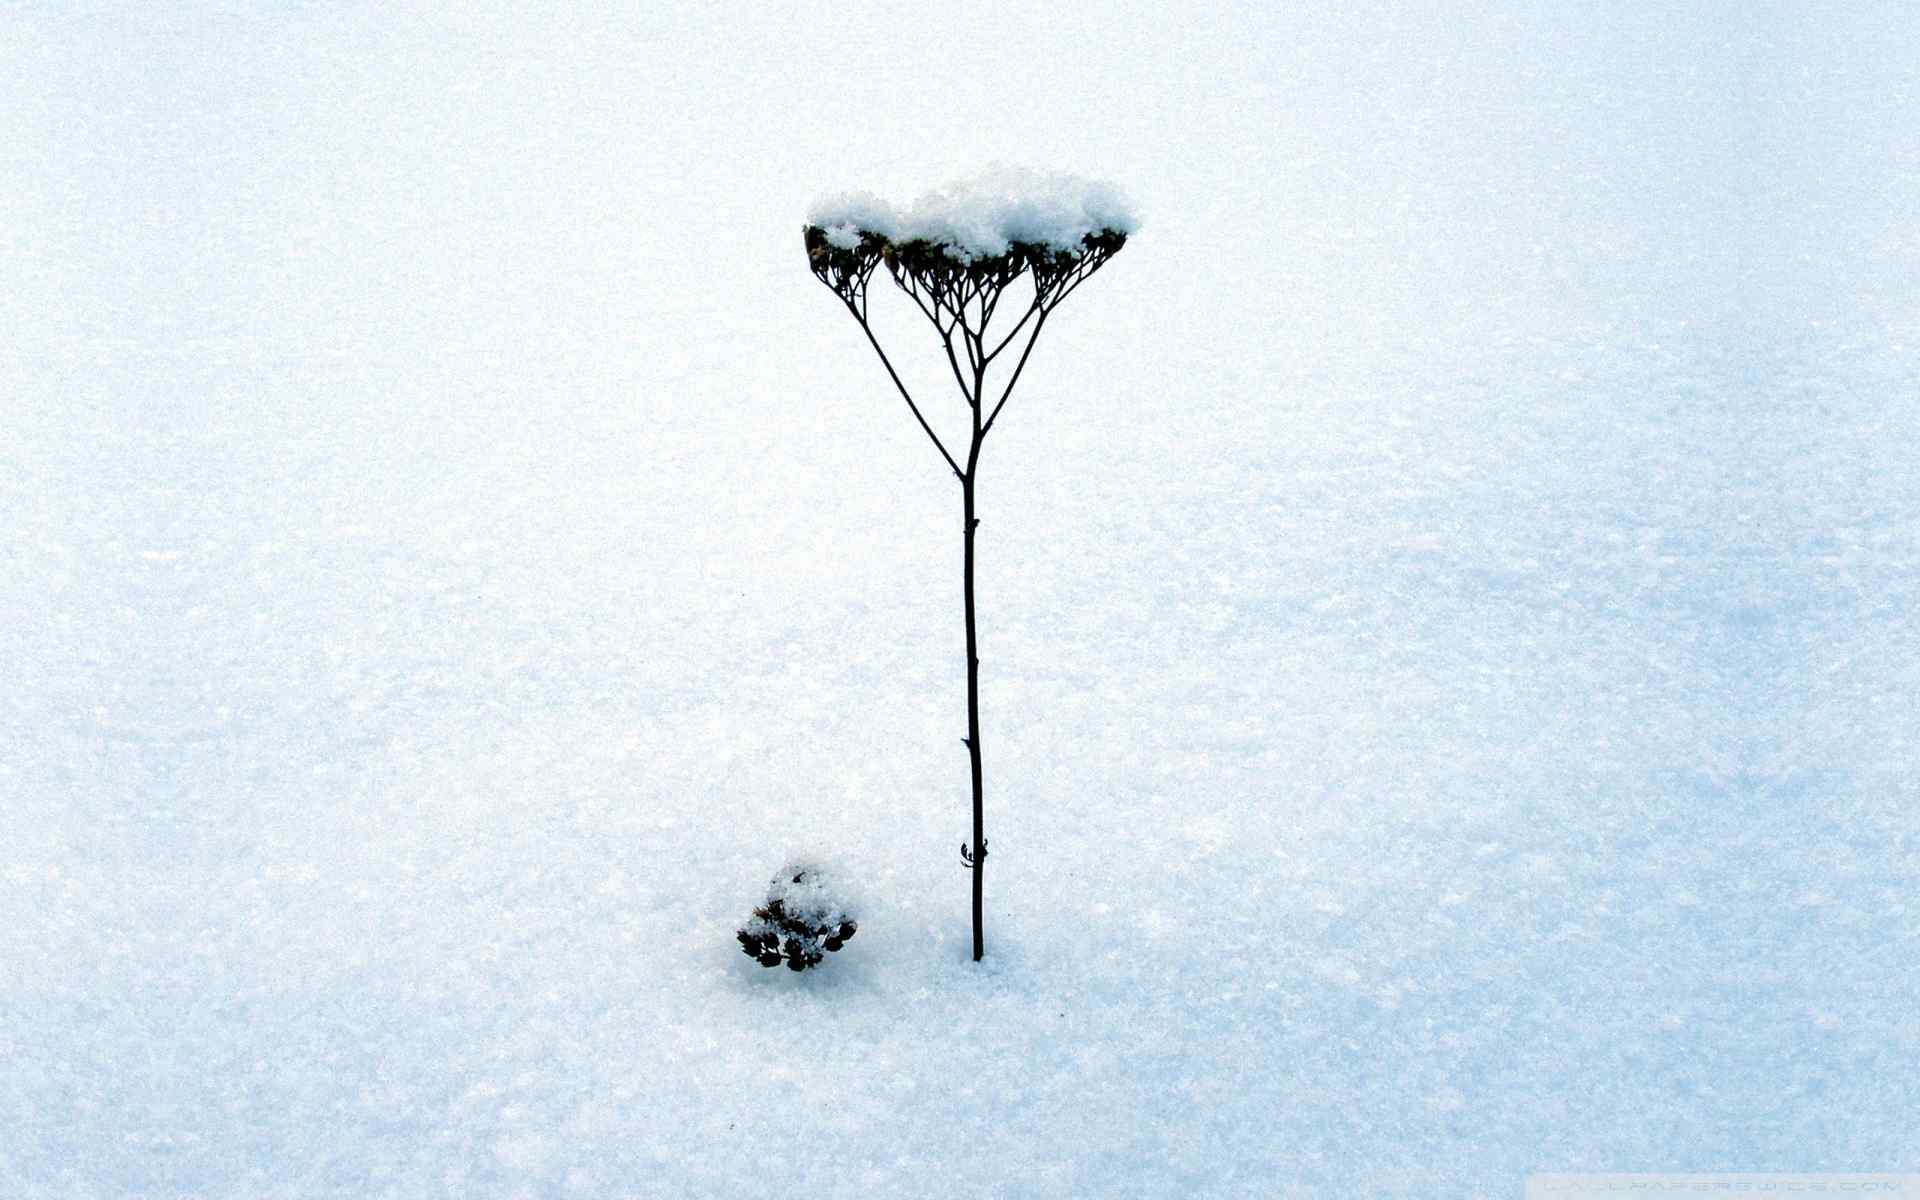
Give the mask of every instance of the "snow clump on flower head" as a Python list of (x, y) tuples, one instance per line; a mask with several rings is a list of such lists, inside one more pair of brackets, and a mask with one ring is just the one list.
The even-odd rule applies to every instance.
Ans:
[(833, 869), (808, 860), (790, 860), (769, 883), (766, 904), (753, 909), (752, 917), (735, 933), (743, 952), (768, 969), (784, 963), (796, 973), (823, 964), (827, 953), (839, 951), (858, 930), (854, 911), (858, 902), (847, 897)]
[(850, 918), (848, 901), (835, 885), (832, 874), (820, 865), (802, 860), (787, 864), (770, 882), (767, 894), (768, 903), (778, 902), (787, 914), (797, 920), (820, 926), (835, 926)]
[(924, 241), (943, 247), (948, 255), (963, 262), (1006, 255), (1015, 243), (1071, 254), (1082, 250), (1084, 238), (1105, 233), (1132, 234), (1140, 223), (1130, 203), (1114, 185), (1065, 174), (1042, 173), (1019, 168), (998, 167), (922, 196), (903, 214), (864, 192), (826, 198), (812, 206), (808, 224), (820, 228), (831, 243), (851, 250), (861, 232), (870, 232), (897, 243)]
[(807, 220), (807, 225), (821, 229), (829, 244), (848, 250), (857, 249), (862, 232), (873, 233), (894, 241), (901, 223), (898, 213), (889, 205), (867, 192), (854, 192), (824, 198), (813, 205)]

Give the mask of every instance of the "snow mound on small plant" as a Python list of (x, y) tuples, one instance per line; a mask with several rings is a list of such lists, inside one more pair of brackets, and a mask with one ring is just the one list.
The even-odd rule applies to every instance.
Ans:
[(770, 882), (767, 897), (769, 903), (780, 903), (787, 914), (797, 920), (820, 924), (837, 924), (850, 918), (846, 900), (834, 885), (824, 867), (809, 863), (791, 863)]
[(1133, 234), (1140, 224), (1132, 204), (1115, 185), (1071, 175), (1000, 166), (925, 194), (903, 212), (865, 191), (823, 197), (811, 207), (807, 223), (822, 230), (830, 244), (852, 250), (864, 232), (902, 243), (922, 240), (944, 246), (950, 255), (963, 261), (1006, 254), (1014, 243), (1043, 246), (1059, 252), (1078, 252), (1088, 236), (1104, 233)]
[(854, 908), (832, 870), (812, 861), (794, 860), (782, 867), (769, 883), (765, 901), (735, 935), (745, 953), (767, 968), (784, 963), (796, 973), (822, 963), (825, 953), (839, 951), (857, 930)]

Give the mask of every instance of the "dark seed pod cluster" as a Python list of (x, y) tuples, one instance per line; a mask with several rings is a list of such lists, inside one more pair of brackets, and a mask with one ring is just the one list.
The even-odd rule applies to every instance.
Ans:
[(766, 968), (776, 967), (784, 961), (790, 970), (798, 972), (823, 963), (825, 953), (839, 951), (856, 931), (856, 923), (830, 893), (818, 867), (788, 867), (771, 882), (767, 903), (754, 909), (751, 919), (736, 934), (744, 953)]

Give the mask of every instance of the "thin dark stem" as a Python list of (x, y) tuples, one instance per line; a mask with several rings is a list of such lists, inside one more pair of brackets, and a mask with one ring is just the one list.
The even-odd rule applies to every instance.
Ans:
[[(975, 534), (979, 523), (975, 515), (977, 466), (984, 433), (977, 404), (973, 410), (973, 429), (968, 467), (962, 478), (964, 551), (963, 584), (967, 664), (968, 739), (971, 769), (973, 834), (971, 900), (973, 961), (980, 962), (984, 954), (983, 901), (984, 866), (987, 850), (984, 828), (984, 798), (979, 699), (979, 671), (975, 595)], [(981, 381), (976, 373), (976, 395)]]
[(966, 479), (954, 459), (928, 424), (889, 361), (873, 334), (863, 314), (855, 313), (860, 325), (888, 373), (920, 424), (956, 476)]
[(942, 331), (943, 346), (957, 385), (971, 407), (978, 407), (979, 395), (977, 389), (970, 392), (953, 349), (953, 340), (950, 332)]
[(1044, 325), (1048, 311), (1042, 310), (1034, 326), (1028, 342), (1002, 395), (990, 414), (981, 432), (982, 436), (990, 430), (994, 421), (1009, 397), (1020, 376)]
[(989, 364), (998, 357), (1017, 335), (1029, 319), (1042, 310), (1037, 297), (1035, 301), (991, 353), (986, 355), (984, 361)]
[(920, 296), (917, 287), (901, 281), (902, 276), (896, 275), (895, 278), (902, 290), (906, 292), (920, 310), (937, 329), (941, 329), (941, 323), (937, 314), (937, 301), (935, 301), (936, 309), (930, 309)]
[(999, 300), (1004, 293), (1005, 286), (1011, 278), (1003, 273), (996, 276), (983, 298), (980, 331), (982, 337), (991, 322)]

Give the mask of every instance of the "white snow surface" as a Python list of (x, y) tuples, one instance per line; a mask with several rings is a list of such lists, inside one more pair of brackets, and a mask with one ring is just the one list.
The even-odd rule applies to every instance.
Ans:
[[(818, 1197), (1517, 1197), (1530, 1171), (1920, 1171), (1920, 717), (1920, 162), (1920, 15), (1910, 6), (1277, 3), (1181, 13), (1156, 5), (761, 8), (506, 6), (10, 7), (0, 19), (0, 1062), (0, 1195), (11, 1198)], [(978, 530), (988, 958), (971, 963), (959, 490), (843, 308), (810, 273), (792, 225), (821, 187), (904, 197), (997, 160), (1123, 180), (1153, 220), (1051, 319), (982, 455)], [(763, 970), (733, 934), (792, 855), (828, 854), (861, 890), (858, 935), (816, 971)], [(949, 446), (968, 423), (936, 337), (891, 285), (871, 295), (875, 332)]]
[(1003, 255), (1016, 242), (1070, 252), (1081, 250), (1084, 237), (1103, 232), (1134, 233), (1140, 225), (1132, 205), (1115, 185), (1071, 175), (998, 165), (923, 195), (902, 213), (865, 190), (817, 199), (809, 211), (807, 224), (821, 228), (830, 242), (847, 249), (856, 245), (862, 232), (874, 233), (896, 242), (923, 240), (944, 246), (949, 255), (962, 260)]

